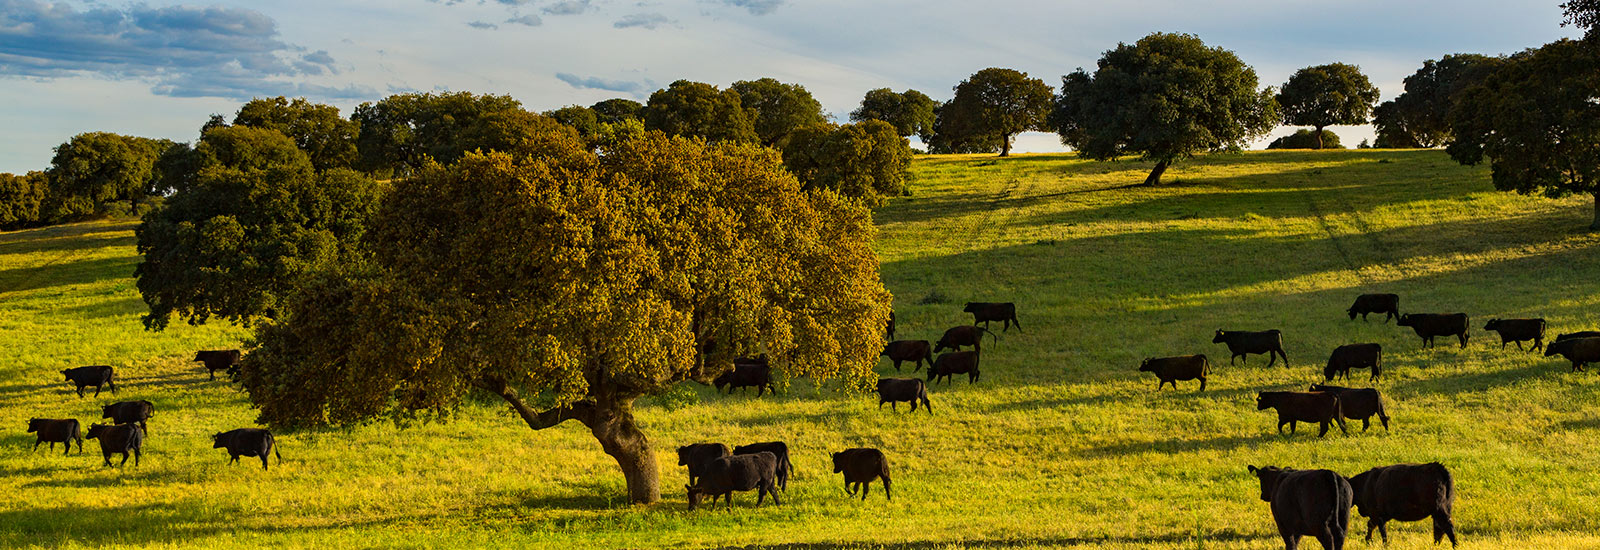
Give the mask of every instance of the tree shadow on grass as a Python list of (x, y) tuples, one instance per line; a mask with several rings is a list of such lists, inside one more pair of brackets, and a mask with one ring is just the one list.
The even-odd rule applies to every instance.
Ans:
[[(963, 538), (959, 541), (943, 540), (933, 540), (894, 542), (868, 541), (832, 541), (816, 543), (779, 543), (721, 547), (721, 550), (816, 550), (846, 548), (867, 548), (881, 550), (913, 550), (949, 548), (953, 545), (974, 548), (1009, 548), (1068, 547), (1090, 545), (1140, 545), (1197, 543), (1199, 538), (1192, 531), (1160, 535), (1136, 536), (1030, 537), (1026, 536), (1007, 538)], [(1225, 543), (1259, 540), (1277, 540), (1268, 534), (1247, 534), (1225, 528), (1216, 532), (1203, 534), (1203, 539), (1210, 542)]]
[[(1092, 457), (1112, 457), (1150, 453), (1174, 453), (1204, 451), (1230, 451), (1245, 447), (1251, 447), (1278, 442), (1286, 438), (1273, 432), (1264, 432), (1256, 435), (1242, 436), (1226, 436), (1207, 438), (1194, 438), (1176, 437), (1163, 440), (1126, 442), (1099, 446), (1081, 451), (1080, 454)], [(1330, 427), (1330, 433), (1337, 432), (1337, 426)]]
[[(214, 536), (239, 536), (281, 534), (286, 528), (260, 523), (246, 518), (254, 517), (241, 510), (205, 505), (195, 499), (175, 502), (99, 507), (71, 505), (0, 510), (0, 547), (43, 547), (47, 548), (121, 545), (172, 544), (179, 541), (193, 543), (198, 539)], [(297, 525), (287, 530), (302, 532), (323, 530), (378, 527), (417, 520), (415, 516), (408, 516), (316, 525)]]

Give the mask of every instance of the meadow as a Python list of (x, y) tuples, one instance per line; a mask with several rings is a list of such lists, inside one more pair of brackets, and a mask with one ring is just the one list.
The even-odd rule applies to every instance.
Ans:
[[(1176, 166), (1161, 187), (1139, 187), (1149, 163), (1094, 163), (1068, 155), (918, 157), (912, 196), (892, 199), (875, 213), (884, 282), (895, 295), (900, 338), (935, 340), (946, 327), (972, 322), (960, 309), (965, 301), (1015, 301), (1022, 325), (984, 346), (983, 380), (932, 386), (933, 414), (876, 410), (876, 397), (794, 379), (779, 396), (721, 395), (703, 386), (640, 402), (637, 415), (661, 462), (664, 499), (654, 506), (629, 506), (617, 466), (576, 422), (534, 433), (494, 400), (469, 404), (450, 422), (405, 427), (383, 422), (350, 428), (279, 433), (283, 462), (264, 472), (248, 457), (232, 467), (208, 435), (254, 423), (246, 395), (188, 361), (195, 350), (245, 343), (249, 331), (224, 324), (143, 331), (131, 220), (110, 220), (0, 234), (0, 493), (0, 548), (663, 547), (827, 548), (1281, 548), (1249, 464), (1333, 469), (1349, 475), (1396, 462), (1441, 461), (1453, 470), (1458, 491), (1456, 521), (1463, 548), (1600, 548), (1600, 373), (1570, 373), (1568, 362), (1507, 348), (1480, 326), (1490, 317), (1544, 317), (1554, 333), (1600, 328), (1600, 235), (1584, 231), (1590, 212), (1584, 200), (1528, 197), (1492, 190), (1486, 168), (1458, 166), (1441, 151), (1322, 151), (1208, 155)], [(1314, 428), (1280, 437), (1272, 411), (1256, 411), (1256, 391), (1304, 388), (1317, 380), (1330, 350), (1351, 342), (1379, 342), (1385, 349), (1385, 378), (1374, 384), (1387, 397), (1393, 428), (1316, 437)], [(754, 494), (740, 494), (733, 511), (687, 510), (673, 447), (702, 440), (734, 443), (787, 440), (797, 469), (781, 506), (754, 507)], [(157, 406), (141, 466), (104, 469), (94, 440), (82, 455), (30, 451), (29, 417), (97, 418), (102, 403), (147, 398)], [(1362, 292), (1398, 292), (1403, 312), (1467, 312), (1475, 330), (1466, 350), (1445, 339), (1429, 350), (1407, 328), (1346, 318), (1344, 309)], [(879, 447), (891, 461), (895, 499), (849, 500), (825, 453), (855, 446)], [(1211, 336), (1217, 330), (1283, 329), (1290, 365), (1267, 367), (1263, 355), (1233, 366)], [(1136, 371), (1142, 357), (1205, 353), (1216, 367), (1205, 393), (1191, 381), (1157, 393), (1154, 378)], [(78, 399), (57, 371), (91, 363), (117, 367), (120, 393)], [(1432, 548), (1424, 523), (1390, 523), (1391, 549)], [(1352, 517), (1352, 531), (1365, 532), (1365, 518)]]

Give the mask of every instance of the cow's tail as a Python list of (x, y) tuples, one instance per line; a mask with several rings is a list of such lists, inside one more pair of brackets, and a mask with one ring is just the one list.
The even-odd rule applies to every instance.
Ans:
[(892, 485), (886, 457), (880, 464), (881, 465), (880, 476), (883, 482), (886, 499), (892, 500)]
[(83, 439), (79, 421), (75, 419), (69, 419), (69, 441), (73, 440), (77, 440), (81, 453), (82, 443)]
[[(928, 397), (926, 385), (919, 382), (918, 389), (918, 397), (922, 405), (928, 412), (931, 416), (931, 404)], [(930, 373), (932, 369), (930, 366)]]
[(1336, 504), (1332, 514), (1328, 519), (1332, 533), (1346, 533), (1348, 525), (1350, 509), (1353, 505), (1353, 495), (1346, 493), (1343, 489), (1348, 483), (1341, 483), (1342, 478), (1338, 473), (1328, 472), (1328, 477), (1332, 485), (1331, 489)]
[(279, 460), (280, 464), (283, 460), (279, 451), (279, 447), (276, 443), (275, 438), (269, 439), (271, 444), (274, 456)]
[[(997, 344), (999, 336), (995, 333), (986, 328), (981, 328), (984, 332), (989, 334), (992, 339), (992, 343)], [(981, 341), (981, 335), (980, 338)]]
[[(1372, 368), (1372, 377), (1375, 378), (1381, 376), (1382, 370), (1382, 362), (1383, 352), (1381, 347), (1378, 347), (1377, 353), (1374, 364)], [(1381, 399), (1380, 401), (1379, 409), (1382, 410)]]

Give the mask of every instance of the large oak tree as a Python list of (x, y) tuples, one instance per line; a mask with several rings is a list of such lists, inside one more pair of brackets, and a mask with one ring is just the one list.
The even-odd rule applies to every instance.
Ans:
[(158, 174), (155, 170), (155, 162), (172, 143), (168, 141), (102, 132), (88, 132), (77, 135), (57, 147), (49, 169), (50, 199), (53, 203), (49, 216), (73, 216), (105, 213), (112, 202), (127, 201), (136, 214), (139, 203), (157, 195)]
[(843, 125), (821, 124), (800, 129), (794, 132), (782, 149), (783, 163), (808, 188), (829, 189), (870, 206), (882, 204), (883, 197), (904, 194), (912, 153), (906, 139), (900, 136), (889, 123), (877, 120), (866, 121)]
[(1461, 91), (1480, 82), (1499, 67), (1504, 59), (1476, 54), (1454, 54), (1445, 56), (1438, 60), (1428, 60), (1414, 73), (1404, 79), (1404, 92), (1392, 100), (1384, 102), (1373, 110), (1373, 119), (1380, 147), (1435, 147), (1447, 144), (1453, 137), (1450, 114)]
[(780, 148), (789, 136), (798, 129), (826, 123), (827, 119), (819, 102), (801, 85), (781, 82), (771, 78), (763, 78), (751, 81), (738, 81), (731, 85), (729, 90), (739, 94), (742, 107), (761, 144)]
[(685, 80), (679, 80), (653, 93), (641, 113), (646, 129), (664, 132), (669, 135), (696, 136), (710, 141), (757, 142), (759, 138), (747, 113), (743, 108), (740, 94), (732, 90), (721, 90), (710, 84)]
[(932, 141), (938, 104), (928, 96), (916, 90), (911, 89), (897, 93), (887, 87), (868, 91), (864, 96), (859, 108), (850, 113), (850, 119), (854, 122), (861, 122), (869, 120), (880, 120), (891, 124), (902, 138), (917, 135), (925, 144)]
[(1047, 121), (1051, 111), (1052, 90), (1047, 84), (1020, 71), (1001, 68), (987, 68), (977, 72), (954, 87), (954, 97), (942, 106), (938, 114), (940, 121), (939, 132), (949, 134), (942, 139), (952, 143), (959, 143), (979, 136), (994, 140), (1002, 158), (1009, 155), (1013, 137), (1022, 132), (1048, 130)]
[(232, 124), (276, 130), (291, 138), (301, 150), (305, 151), (313, 167), (320, 171), (336, 168), (351, 168), (360, 160), (356, 144), (359, 133), (359, 124), (354, 121), (342, 118), (337, 107), (309, 102), (303, 98), (290, 99), (281, 96), (274, 98), (259, 98), (242, 105)]
[(1312, 126), (1317, 150), (1322, 148), (1323, 130), (1328, 126), (1366, 124), (1380, 92), (1356, 66), (1343, 63), (1333, 63), (1300, 69), (1285, 83), (1276, 98), (1283, 115), (1283, 122), (1290, 126)]

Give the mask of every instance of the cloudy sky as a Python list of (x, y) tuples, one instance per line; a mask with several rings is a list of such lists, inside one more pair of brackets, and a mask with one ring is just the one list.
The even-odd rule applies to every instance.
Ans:
[[(0, 0), (0, 171), (19, 172), (47, 167), (54, 146), (83, 131), (105, 131), (189, 141), (213, 112), (230, 115), (250, 97), (299, 96), (349, 109), (392, 93), (441, 90), (509, 94), (534, 111), (622, 96), (642, 101), (677, 78), (726, 84), (765, 76), (804, 85), (841, 120), (871, 88), (918, 89), (939, 100), (950, 98), (952, 85), (985, 66), (1012, 67), (1058, 86), (1062, 74), (1093, 65), (1104, 50), (1157, 31), (1194, 33), (1210, 44), (1233, 50), (1256, 69), (1264, 85), (1279, 85), (1297, 68), (1336, 61), (1358, 64), (1390, 99), (1422, 61), (1456, 52), (1509, 53), (1578, 33), (1560, 26), (1559, 0), (1352, 0), (1320, 2), (1293, 0), (987, 1), (951, 0), (308, 0), (169, 2)], [(1018, 140), (1022, 151), (1060, 150), (1056, 136), (1036, 133)], [(1350, 145), (1372, 134), (1369, 127), (1335, 128)]]

